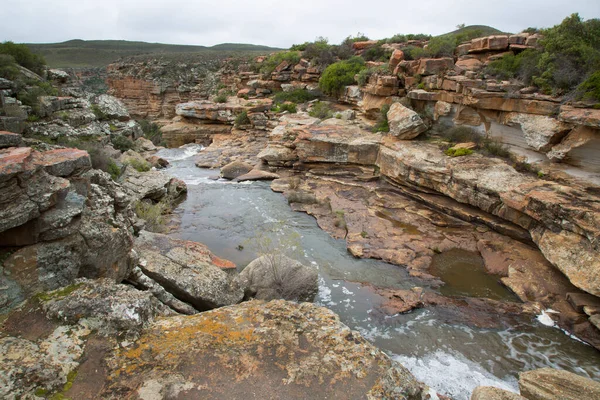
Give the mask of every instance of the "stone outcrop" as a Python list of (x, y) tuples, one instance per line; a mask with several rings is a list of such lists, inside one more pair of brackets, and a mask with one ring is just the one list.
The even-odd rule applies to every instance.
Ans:
[(582, 377), (570, 372), (548, 368), (545, 368), (536, 370), (519, 373), (519, 386), (521, 395), (530, 400), (547, 400), (561, 398), (559, 399), (571, 400), (600, 397), (600, 383), (591, 379)]
[[(576, 286), (593, 294), (600, 295), (600, 267), (597, 263), (598, 244), (595, 239), (598, 235), (594, 226), (600, 226), (592, 221), (599, 215), (594, 197), (576, 189), (532, 178), (517, 172), (500, 160), (473, 156), (466, 160), (449, 159), (435, 146), (405, 142), (387, 143), (381, 148), (377, 164), (381, 169), (382, 174), (397, 182), (435, 190), (460, 202), (472, 205), (482, 210), (498, 216), (528, 230), (545, 257), (564, 273)], [(558, 204), (565, 208), (559, 211)], [(556, 212), (561, 213), (559, 219)]]
[[(427, 399), (428, 388), (416, 381), (409, 372), (341, 323), (331, 311), (305, 303), (300, 305), (279, 300), (266, 303), (254, 301), (189, 317), (174, 317), (155, 323), (129, 348), (118, 351), (111, 360), (112, 372), (119, 370), (119, 374), (112, 373), (100, 396), (106, 398), (153, 393), (162, 397), (171, 392), (189, 398), (200, 397), (208, 399), (228, 397), (241, 399), (250, 391), (269, 397), (282, 397), (290, 399), (312, 397), (338, 397), (370, 398)], [(241, 369), (231, 367), (241, 362), (245, 366)], [(210, 370), (200, 367), (210, 363)], [(299, 340), (303, 347), (298, 347)]]
[(393, 103), (391, 106), (387, 114), (389, 129), (389, 134), (401, 140), (412, 139), (416, 137), (427, 129), (427, 128), (417, 113), (404, 106), (399, 103)]
[(54, 150), (40, 153), (25, 147), (0, 150), (0, 197), (3, 201), (0, 234), (0, 243), (5, 246), (20, 246), (18, 250), (9, 256), (3, 263), (1, 309), (9, 309), (24, 299), (41, 291), (55, 289), (73, 282), (78, 277), (104, 277), (119, 281), (127, 275), (132, 267), (132, 261), (129, 254), (132, 244), (131, 228), (133, 215), (126, 194), (105, 173), (95, 170), (88, 171), (91, 166), (88, 154), (84, 151), (73, 149)]
[(267, 300), (280, 299), (296, 301), (313, 301), (318, 291), (318, 275), (317, 270), (313, 267), (306, 266), (295, 260), (281, 254), (266, 254), (253, 261), (244, 268), (240, 275), (240, 281), (247, 288), (247, 291), (251, 297), (261, 300)]
[(155, 201), (159, 201), (167, 196), (174, 201), (187, 192), (187, 188), (184, 182), (159, 171), (150, 171), (142, 173), (135, 170), (134, 168), (128, 167), (123, 175), (119, 180), (124, 190), (133, 202), (145, 199)]
[(471, 396), (470, 400), (526, 400), (525, 398), (515, 393), (510, 392), (494, 387), (482, 386), (478, 386), (473, 392)]
[(242, 300), (245, 291), (233, 278), (219, 267), (223, 265), (230, 267), (231, 263), (215, 256), (204, 246), (198, 243), (177, 240), (169, 238), (163, 235), (142, 231), (135, 242), (135, 250), (141, 256), (139, 266), (142, 272), (163, 287), (176, 298), (192, 305), (199, 311), (204, 311), (215, 308), (238, 303)]
[(221, 177), (225, 178), (230, 180), (235, 179), (250, 172), (254, 167), (250, 165), (241, 161), (236, 161), (226, 165), (221, 168)]

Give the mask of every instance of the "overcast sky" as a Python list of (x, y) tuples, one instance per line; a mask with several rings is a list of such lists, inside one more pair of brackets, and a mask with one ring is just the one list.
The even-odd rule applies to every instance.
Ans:
[(577, 12), (585, 19), (600, 18), (600, 0), (448, 0), (444, 1), (424, 0), (361, 1), (343, 0), (260, 0), (252, 1), (218, 0), (104, 0), (100, 1), (82, 0), (0, 0), (0, 41), (46, 43), (59, 42), (71, 39), (118, 39), (180, 44), (211, 45), (228, 42), (260, 44), (286, 48), (293, 44), (313, 40), (319, 36), (327, 37), (331, 43), (339, 43), (346, 37), (361, 32), (374, 39), (389, 37), (397, 33), (427, 33), (435, 35), (454, 30), (460, 23), (492, 26), (503, 31), (516, 32), (528, 27), (547, 27), (557, 24), (568, 15)]

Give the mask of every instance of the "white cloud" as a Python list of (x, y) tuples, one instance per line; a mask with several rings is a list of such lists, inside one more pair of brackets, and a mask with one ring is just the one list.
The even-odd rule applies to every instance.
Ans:
[(208, 1), (172, 0), (106, 0), (102, 1), (80, 0), (30, 0), (26, 2), (18, 0), (0, 0), (0, 40), (12, 40), (16, 42), (58, 42), (76, 38), (87, 39), (119, 39), (182, 44), (212, 45), (225, 42), (237, 42), (261, 44), (288, 48), (291, 44), (312, 40), (319, 36), (328, 37), (332, 43), (339, 43), (347, 36), (362, 32), (373, 38), (389, 37), (396, 33), (421, 33), (440, 34), (453, 30), (459, 23), (489, 25), (505, 31), (516, 32), (530, 26), (547, 27), (558, 23), (571, 13), (578, 12), (585, 18), (596, 18), (600, 16), (600, 2), (596, 0), (574, 0), (567, 2), (563, 0), (507, 0), (500, 2), (465, 0), (436, 1), (432, 0), (408, 1), (400, 0), (352, 3), (346, 0), (306, 0), (289, 2), (268, 0), (251, 1), (227, 0)]

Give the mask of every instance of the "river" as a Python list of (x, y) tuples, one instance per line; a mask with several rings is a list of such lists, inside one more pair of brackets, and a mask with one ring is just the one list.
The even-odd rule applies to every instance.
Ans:
[(169, 174), (185, 181), (188, 187), (187, 199), (174, 210), (176, 225), (170, 236), (204, 243), (218, 256), (231, 260), (241, 269), (256, 257), (251, 245), (253, 239), (262, 231), (270, 231), (274, 226), (279, 235), (297, 234), (300, 247), (299, 261), (314, 265), (319, 270), (319, 293), (315, 302), (336, 312), (342, 321), (406, 367), (420, 380), (442, 393), (457, 399), (468, 399), (473, 389), (480, 385), (494, 386), (518, 392), (518, 372), (537, 368), (550, 367), (567, 370), (595, 379), (600, 379), (600, 352), (557, 329), (543, 324), (544, 319), (526, 318), (505, 329), (481, 329), (441, 320), (434, 309), (419, 309), (407, 314), (389, 316), (378, 309), (384, 299), (373, 291), (371, 286), (408, 289), (423, 283), (414, 281), (403, 268), (375, 260), (355, 258), (348, 253), (344, 241), (334, 239), (318, 227), (314, 218), (305, 214), (292, 211), (283, 195), (272, 191), (267, 182), (237, 183), (210, 179), (219, 171), (196, 168), (193, 159), (200, 146), (188, 145), (184, 148), (161, 150), (158, 155), (170, 161)]

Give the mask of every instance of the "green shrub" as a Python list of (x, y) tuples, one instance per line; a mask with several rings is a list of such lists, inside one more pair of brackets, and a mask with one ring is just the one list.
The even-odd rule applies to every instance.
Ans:
[(27, 121), (32, 123), (37, 122), (40, 120), (40, 117), (34, 114), (32, 114), (27, 116)]
[(507, 146), (495, 139), (486, 139), (483, 143), (483, 148), (486, 153), (490, 155), (508, 159), (510, 157), (510, 153)]
[(134, 142), (129, 138), (125, 136), (119, 135), (113, 135), (111, 138), (111, 142), (114, 148), (121, 151), (122, 152), (124, 152), (133, 148), (134, 146)]
[(321, 119), (328, 119), (333, 117), (333, 108), (329, 102), (324, 102), (318, 101), (313, 104), (309, 112), (310, 116)]
[(40, 75), (42, 75), (44, 71), (46, 63), (42, 56), (32, 53), (30, 49), (24, 44), (16, 44), (10, 41), (7, 41), (0, 44), (0, 54), (5, 54), (13, 57), (18, 64)]
[(281, 104), (287, 102), (292, 102), (298, 104), (304, 103), (315, 99), (317, 96), (306, 90), (302, 89), (297, 89), (287, 92), (277, 92), (273, 98), (274, 104)]
[(286, 61), (291, 64), (296, 64), (300, 61), (300, 57), (299, 52), (295, 51), (289, 51), (287, 52), (282, 52), (276, 53), (271, 56), (262, 63), (260, 70), (261, 73), (270, 76), (277, 66), (284, 61)]
[(296, 103), (284, 103), (279, 106), (280, 108), (280, 112), (284, 112), (286, 111), (290, 113), (297, 113)]
[(228, 98), (227, 94), (225, 93), (219, 93), (214, 99), (215, 102), (218, 103), (226, 103)]
[(596, 71), (587, 78), (583, 83), (579, 85), (578, 90), (580, 93), (580, 97), (585, 100), (590, 100), (600, 102), (600, 71)]
[(535, 84), (546, 92), (558, 94), (567, 93), (583, 82), (587, 77), (600, 69), (600, 19), (591, 19), (584, 22), (577, 13), (563, 19), (562, 23), (542, 32), (543, 36), (540, 42), (544, 49), (539, 58), (538, 67), (540, 75), (533, 78)]
[(360, 57), (352, 57), (351, 59), (337, 62), (328, 66), (323, 73), (319, 81), (319, 88), (325, 93), (332, 96), (338, 96), (342, 94), (344, 87), (355, 83), (354, 76), (364, 69), (365, 69), (365, 61)]
[(452, 35), (446, 36), (440, 36), (430, 39), (425, 50), (425, 56), (434, 58), (447, 57), (452, 57), (454, 53), (456, 47), (457, 41), (456, 36)]
[(118, 179), (121, 174), (121, 169), (116, 163), (113, 159), (109, 159), (107, 163), (107, 167), (105, 172), (109, 173), (110, 174), (112, 179), (115, 181)]
[(148, 161), (136, 158), (131, 158), (127, 163), (133, 167), (133, 168), (139, 172), (145, 172), (150, 171), (152, 167), (150, 163)]
[(469, 149), (461, 148), (457, 149), (453, 148), (450, 148), (445, 151), (445, 154), (451, 157), (456, 157), (469, 155), (473, 153), (473, 150)]
[(20, 74), (19, 70), (16, 66), (16, 62), (12, 56), (5, 54), (0, 54), (0, 77), (10, 80), (15, 80)]
[(356, 80), (359, 86), (365, 86), (368, 82), (370, 77), (375, 74), (379, 74), (383, 75), (390, 74), (389, 64), (386, 64), (375, 67), (373, 67), (366, 69), (362, 69), (356, 76)]
[(382, 107), (379, 114), (378, 119), (374, 128), (375, 133), (376, 132), (389, 132), (389, 125), (388, 121), (387, 114), (390, 108), (390, 105), (386, 104), (382, 106)]
[(441, 132), (441, 135), (446, 139), (452, 143), (459, 143), (472, 142), (478, 144), (483, 141), (483, 137), (473, 129), (469, 127), (463, 126), (455, 126)]
[(517, 78), (521, 80), (526, 84), (532, 84), (532, 78), (539, 72), (537, 66), (540, 54), (537, 50), (529, 49), (516, 55), (510, 53), (497, 60), (492, 61), (486, 68), (486, 73), (487, 73), (497, 78), (506, 80), (507, 79)]
[(25, 87), (17, 93), (17, 98), (25, 105), (32, 107), (34, 114), (39, 115), (41, 114), (40, 105), (40, 97), (45, 96), (54, 96), (58, 95), (57, 89), (52, 87), (50, 83), (34, 81), (30, 82), (31, 86)]
[(246, 111), (242, 111), (236, 118), (234, 123), (236, 127), (247, 125), (251, 124), (251, 122)]
[(392, 51), (384, 49), (381, 44), (378, 44), (369, 48), (364, 51), (361, 56), (367, 61), (381, 61), (385, 62), (388, 61), (391, 55)]
[(143, 137), (153, 142), (153, 144), (158, 145), (164, 146), (165, 144), (163, 140), (162, 133), (160, 126), (157, 124), (148, 120), (140, 120), (136, 122), (138, 122), (141, 128), (143, 133)]

